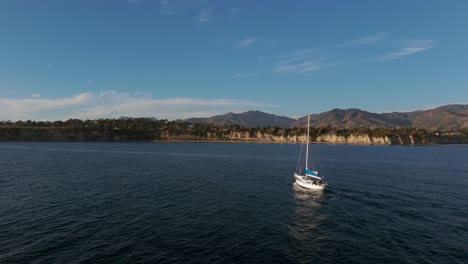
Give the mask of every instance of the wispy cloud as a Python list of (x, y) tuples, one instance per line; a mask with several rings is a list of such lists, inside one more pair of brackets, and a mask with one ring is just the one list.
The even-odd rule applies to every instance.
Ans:
[(400, 47), (400, 49), (396, 51), (377, 57), (376, 60), (385, 61), (392, 60), (400, 58), (417, 53), (430, 49), (434, 48), (437, 44), (438, 43), (433, 40), (427, 39), (421, 39), (417, 40), (412, 40), (400, 41), (398, 42)]
[(30, 96), (35, 98), (39, 98), (42, 96), (40, 94), (36, 93), (32, 94)]
[(252, 109), (265, 110), (275, 106), (270, 104), (245, 100), (227, 99), (183, 98), (168, 98), (164, 99), (153, 98), (145, 93), (144, 96), (138, 96), (134, 94), (111, 91), (107, 91), (99, 93), (83, 93), (71, 97), (54, 99), (46, 98), (30, 98), (14, 99), (0, 98), (0, 108), (5, 110), (0, 111), (0, 120), (65, 120), (71, 118), (85, 119), (108, 118), (117, 118), (121, 116), (146, 117), (166, 118), (172, 120), (180, 118), (187, 118), (197, 116), (207, 116), (229, 112), (240, 112)]
[(228, 11), (229, 16), (234, 16), (240, 12), (240, 8), (230, 8)]
[(170, 0), (161, 0), (160, 3), (161, 13), (164, 15), (172, 15), (177, 13), (174, 10), (174, 6), (168, 1)]
[(82, 105), (87, 103), (91, 101), (94, 96), (88, 93), (83, 93), (78, 95), (67, 98), (52, 99), (40, 98), (24, 98), (16, 99), (0, 98), (0, 106), (3, 110), (0, 114), (0, 120), (5, 120), (34, 119), (33, 117), (39, 113), (54, 110), (58, 109), (71, 108), (78, 105)]
[(273, 71), (277, 72), (304, 73), (318, 71), (323, 69), (332, 67), (336, 65), (336, 63), (327, 62), (321, 59), (309, 61), (304, 61), (293, 63), (281, 63), (277, 64)]
[(260, 74), (259, 72), (249, 72), (247, 73), (237, 73), (232, 76), (232, 79), (241, 79), (248, 78), (256, 76)]
[[(433, 40), (429, 39), (397, 40), (391, 40), (390, 34), (384, 32), (380, 32), (375, 34), (360, 37), (338, 45), (309, 48), (282, 54), (277, 56), (277, 60), (273, 63), (273, 67), (272, 71), (276, 73), (307, 73), (314, 72), (345, 65), (352, 66), (368, 62), (385, 61), (397, 59), (431, 49), (437, 46), (437, 42)], [(383, 55), (379, 56), (369, 56), (363, 57), (362, 49), (357, 52), (353, 51), (363, 45), (374, 45), (368, 52), (374, 52), (379, 49)], [(393, 51), (388, 51), (391, 45), (398, 48)], [(345, 49), (342, 47), (350, 47)]]
[(318, 57), (317, 50), (313, 48), (309, 48), (286, 54), (280, 56), (281, 60), (275, 63), (274, 67), (273, 72), (280, 73), (284, 72), (291, 73), (305, 73), (317, 71), (327, 68), (333, 67), (338, 64), (331, 62), (326, 59)]
[(214, 10), (210, 8), (206, 7), (201, 9), (198, 17), (198, 21), (201, 23), (204, 23), (208, 21), (214, 17)]
[(257, 37), (248, 37), (250, 38), (245, 38), (240, 41), (237, 45), (239, 47), (245, 47), (250, 46), (256, 43), (258, 39)]
[(380, 33), (372, 34), (374, 35), (363, 36), (353, 40), (344, 43), (338, 46), (344, 47), (355, 46), (369, 45), (378, 43), (388, 39), (391, 36), (387, 33), (383, 32), (378, 32)]
[(315, 48), (310, 48), (308, 49), (304, 49), (297, 51), (289, 53), (288, 53), (278, 56), (282, 59), (277, 63), (280, 64), (286, 64), (291, 63), (297, 61), (303, 61), (310, 58), (318, 52)]

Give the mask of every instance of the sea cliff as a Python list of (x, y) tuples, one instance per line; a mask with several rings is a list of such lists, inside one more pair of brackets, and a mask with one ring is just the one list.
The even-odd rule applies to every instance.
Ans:
[[(170, 141), (236, 142), (277, 143), (301, 143), (306, 142), (306, 128), (290, 128), (268, 127), (247, 128), (235, 125), (229, 126), (221, 126), (206, 124), (195, 124), (142, 119), (126, 120), (105, 119), (103, 120), (69, 120), (65, 122), (19, 122), (15, 123), (5, 122), (0, 127), (0, 141), (65, 141), (72, 142), (131, 141), (166, 142)], [(468, 144), (468, 130), (432, 131), (412, 127), (390, 128), (348, 128), (342, 129), (330, 126), (324, 127), (311, 127), (310, 141), (317, 143), (340, 144), (391, 145), (455, 144)]]
[[(462, 134), (451, 134), (451, 133), (420, 136), (404, 135), (373, 136), (371, 135), (353, 134), (345, 136), (332, 132), (318, 136), (311, 136), (311, 141), (317, 143), (340, 144), (373, 145), (413, 145), (436, 144), (468, 144), (468, 137)], [(306, 142), (306, 135), (295, 135), (291, 136), (279, 135), (275, 135), (258, 132), (252, 135), (247, 132), (231, 132), (221, 137), (215, 134), (209, 133), (205, 136), (199, 136), (187, 134), (177, 135), (165, 132), (158, 141), (203, 141), (214, 142), (218, 141), (241, 142), (276, 143), (302, 143)]]

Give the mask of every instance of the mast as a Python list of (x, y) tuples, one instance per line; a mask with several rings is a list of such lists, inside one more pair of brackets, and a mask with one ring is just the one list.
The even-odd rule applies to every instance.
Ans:
[(309, 138), (310, 122), (310, 114), (308, 114), (307, 132), (307, 136), (306, 153), (306, 169), (308, 169), (308, 158), (309, 150), (308, 152), (309, 148)]

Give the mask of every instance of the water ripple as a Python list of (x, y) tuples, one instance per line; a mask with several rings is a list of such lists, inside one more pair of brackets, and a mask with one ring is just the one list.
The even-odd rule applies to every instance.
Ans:
[[(468, 181), (467, 148), (398, 148), (334, 146), (320, 145), (321, 169), (330, 185), (325, 192), (308, 191), (294, 185), (292, 175), (299, 150), (296, 145), (213, 144), (75, 143), (0, 143), (0, 263), (282, 263), (464, 263), (468, 257), (466, 246), (468, 239)], [(438, 151), (437, 160), (430, 151)]]

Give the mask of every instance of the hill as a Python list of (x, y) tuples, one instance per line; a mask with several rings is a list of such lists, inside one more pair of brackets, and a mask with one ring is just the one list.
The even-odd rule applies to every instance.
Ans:
[[(311, 115), (311, 126), (317, 127), (321, 127), (329, 125), (340, 128), (353, 127), (387, 127), (410, 126), (433, 130), (448, 129), (468, 129), (468, 105), (446, 105), (434, 109), (409, 112), (375, 113), (369, 112), (354, 108), (348, 109), (335, 109), (318, 114)], [(224, 115), (219, 115), (207, 118), (191, 118), (182, 121), (193, 123), (204, 123), (220, 125), (236, 125), (248, 127), (258, 127), (275, 126), (284, 128), (293, 127), (302, 127), (307, 125), (307, 117), (305, 116), (297, 119), (265, 113), (260, 111), (248, 111), (238, 114), (232, 113), (228, 113)]]
[[(324, 112), (317, 115), (311, 115), (311, 126), (317, 127), (321, 127), (329, 125), (342, 128), (343, 127), (392, 127), (402, 125), (409, 125), (408, 123), (400, 122), (376, 113), (373, 113), (354, 108), (352, 109), (334, 109), (330, 111)], [(306, 126), (307, 122), (307, 116), (300, 118), (292, 125), (299, 127)]]
[(427, 129), (435, 130), (440, 129), (468, 129), (468, 105), (446, 105), (433, 109), (421, 111), (417, 111), (406, 113), (399, 113), (383, 114), (389, 117), (411, 123), (412, 126), (419, 127)]
[(285, 127), (290, 127), (293, 122), (295, 122), (295, 119), (287, 117), (266, 113), (259, 111), (249, 111), (237, 114), (233, 113), (228, 113), (223, 115), (219, 115), (207, 118), (190, 118), (182, 121), (193, 123), (203, 123), (221, 125), (237, 125), (247, 127), (266, 127), (270, 126)]

